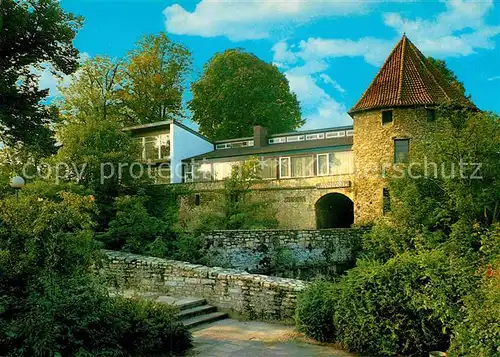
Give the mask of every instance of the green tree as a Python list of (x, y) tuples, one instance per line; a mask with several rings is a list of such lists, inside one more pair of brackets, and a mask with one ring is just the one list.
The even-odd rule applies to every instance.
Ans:
[(184, 116), (183, 111), (182, 98), (184, 90), (184, 81), (191, 64), (191, 54), (182, 44), (172, 42), (163, 32), (157, 35), (151, 35), (145, 36), (137, 42), (135, 49), (129, 52), (124, 72), (125, 78), (122, 95), (126, 109), (125, 114), (130, 122), (136, 124), (145, 124)]
[(68, 87), (61, 87), (60, 90), (62, 97), (58, 102), (61, 112), (66, 120), (84, 122), (89, 118), (100, 118), (105, 121), (112, 121), (123, 122), (122, 114), (123, 110), (123, 102), (120, 95), (123, 78), (123, 67), (121, 61), (116, 61), (104, 56), (97, 56), (85, 61), (80, 68), (76, 75), (73, 76), (71, 83)]
[[(148, 186), (150, 182), (146, 169), (139, 165), (132, 165), (140, 155), (138, 144), (132, 139), (128, 133), (122, 131), (119, 123), (110, 120), (104, 121), (99, 118), (86, 118), (86, 122), (72, 121), (58, 126), (57, 134), (62, 146), (53, 162), (67, 164), (59, 174), (61, 179), (75, 181), (91, 190), (95, 196), (100, 212), (98, 221), (99, 229), (105, 228), (109, 220), (114, 214), (113, 204), (116, 197), (129, 194), (136, 194), (141, 187)], [(144, 170), (141, 176), (140, 170)]]
[(428, 61), (432, 64), (438, 69), (439, 69), (444, 76), (452, 86), (465, 96), (470, 98), (470, 94), (468, 97), (466, 94), (466, 90), (463, 82), (459, 80), (456, 74), (449, 68), (444, 60), (436, 59), (431, 56), (427, 57)]
[(267, 127), (271, 134), (293, 130), (304, 124), (300, 111), (300, 106), (295, 94), (290, 92), (288, 80), (275, 66), (264, 62), (252, 54), (236, 49), (232, 49), (215, 55), (204, 67), (202, 77), (191, 85), (193, 97), (189, 104), (189, 108), (193, 113), (193, 121), (199, 124), (200, 132), (215, 140), (251, 136), (253, 125), (259, 124)]
[(52, 151), (53, 143), (50, 126), (57, 117), (57, 111), (43, 103), (48, 94), (48, 90), (42, 90), (38, 88), (39, 77), (35, 70), (40, 70), (42, 64), (49, 65), (53, 70), (68, 74), (74, 72), (78, 66), (78, 52), (74, 47), (72, 42), (81, 25), (82, 19), (64, 11), (57, 0), (2, 0), (0, 5), (0, 141), (10, 146), (20, 141), (30, 145), (36, 151)]

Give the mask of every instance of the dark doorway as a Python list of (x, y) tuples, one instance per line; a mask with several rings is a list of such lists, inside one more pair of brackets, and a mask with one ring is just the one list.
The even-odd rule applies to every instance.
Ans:
[(353, 201), (343, 194), (337, 193), (331, 193), (322, 197), (316, 202), (315, 206), (317, 225), (317, 229), (336, 228), (348, 228), (354, 223), (354, 206)]

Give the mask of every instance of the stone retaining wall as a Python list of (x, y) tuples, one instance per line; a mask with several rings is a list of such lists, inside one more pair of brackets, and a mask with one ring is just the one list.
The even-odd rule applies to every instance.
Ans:
[(232, 230), (213, 231), (204, 235), (204, 241), (206, 249), (205, 259), (207, 265), (228, 267), (266, 274), (276, 275), (271, 264), (279, 264), (279, 254), (283, 255), (283, 251), (286, 250), (287, 265), (293, 265), (294, 269), (287, 267), (285, 272), (291, 274), (286, 277), (301, 278), (316, 277), (320, 275), (328, 275), (334, 273), (355, 260), (355, 252), (359, 249), (361, 242), (361, 237), (367, 230), (359, 228), (343, 229), (338, 229), (314, 230)]
[(142, 291), (152, 291), (165, 293), (175, 296), (191, 296), (204, 298), (210, 303), (220, 308), (243, 316), (250, 319), (271, 320), (291, 320), (294, 316), (297, 294), (306, 287), (306, 283), (300, 280), (289, 279), (251, 274), (238, 270), (209, 267), (181, 262), (112, 251), (104, 251), (104, 257), (101, 265), (98, 270), (99, 275), (104, 277), (110, 287), (121, 289), (134, 289)]

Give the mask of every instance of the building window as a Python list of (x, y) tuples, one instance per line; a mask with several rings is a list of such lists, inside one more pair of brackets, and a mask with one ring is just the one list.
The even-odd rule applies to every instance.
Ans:
[(212, 165), (209, 163), (203, 163), (195, 166), (195, 168), (193, 172), (194, 177), (193, 178), (194, 181), (208, 181), (212, 180)]
[(216, 180), (222, 180), (227, 179), (231, 177), (232, 173), (233, 166), (234, 166), (238, 163), (236, 162), (219, 162), (213, 164), (213, 171), (214, 175), (213, 179)]
[(317, 157), (317, 175), (320, 176), (325, 176), (329, 174), (328, 154), (318, 154)]
[(391, 208), (391, 203), (389, 190), (386, 188), (384, 188), (383, 191), (383, 214), (385, 215), (390, 212)]
[(427, 109), (427, 118), (428, 122), (432, 122), (435, 121), (436, 117), (436, 113), (435, 109)]
[(394, 163), (396, 164), (401, 163), (405, 163), (408, 161), (409, 149), (409, 139), (397, 139), (395, 140), (394, 141)]
[(280, 170), (280, 178), (288, 178), (291, 176), (290, 173), (290, 157), (282, 157), (279, 162)]
[(170, 140), (168, 134), (161, 134), (163, 135), (149, 136), (135, 139), (139, 141), (142, 148), (142, 158), (145, 160), (154, 161), (164, 159), (168, 159), (170, 155)]
[(193, 182), (193, 166), (191, 163), (188, 163), (184, 164), (184, 182)]
[(297, 157), (291, 157), (291, 177), (308, 177), (314, 175), (314, 161), (313, 156), (301, 156)]
[(392, 123), (393, 119), (393, 114), (391, 110), (387, 111), (382, 111), (382, 124), (384, 125), (390, 123)]
[(277, 175), (276, 168), (276, 160), (273, 158), (267, 158), (269, 159), (265, 159), (261, 160), (260, 164), (261, 168), (261, 178), (264, 179), (276, 179), (276, 173)]
[(168, 164), (163, 164), (156, 168), (155, 179), (155, 183), (158, 184), (170, 184), (171, 180), (171, 174), (170, 165)]
[(352, 158), (353, 160), (352, 152), (335, 152), (329, 154), (329, 175), (336, 175), (349, 174), (353, 172), (353, 165)]

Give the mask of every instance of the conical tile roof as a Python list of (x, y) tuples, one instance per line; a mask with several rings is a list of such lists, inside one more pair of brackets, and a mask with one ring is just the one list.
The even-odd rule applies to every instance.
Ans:
[(357, 103), (349, 112), (350, 113), (372, 109), (394, 107), (422, 106), (427, 105), (432, 106), (452, 102), (459, 105), (470, 107), (475, 107), (465, 96), (450, 84), (438, 68), (431, 63), (405, 35), (400, 39), (368, 88)]

